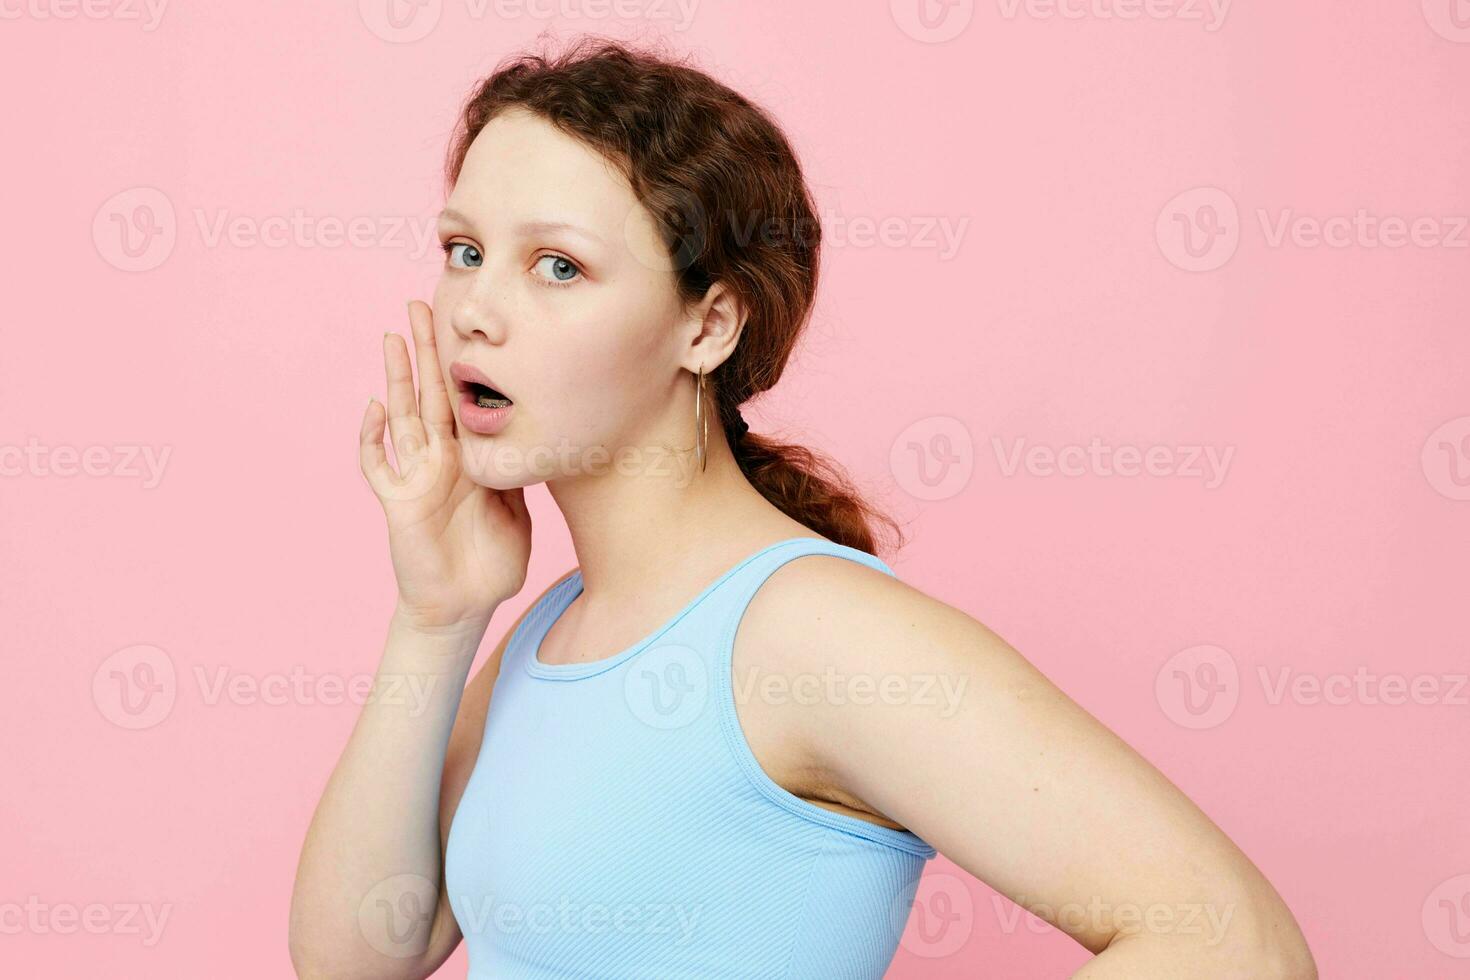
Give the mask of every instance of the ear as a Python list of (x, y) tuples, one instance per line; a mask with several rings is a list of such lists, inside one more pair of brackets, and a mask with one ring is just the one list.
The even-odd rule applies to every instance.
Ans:
[(705, 295), (690, 312), (691, 338), (684, 365), (690, 372), (698, 372), (701, 363), (707, 375), (727, 359), (734, 350), (742, 334), (747, 315), (736, 294), (721, 281), (710, 286)]

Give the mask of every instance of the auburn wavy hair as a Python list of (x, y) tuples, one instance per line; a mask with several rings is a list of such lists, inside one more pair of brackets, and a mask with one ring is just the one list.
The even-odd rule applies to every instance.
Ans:
[(732, 354), (706, 377), (707, 410), (720, 421), (741, 471), (763, 496), (790, 517), (838, 543), (877, 555), (877, 530), (894, 549), (903, 543), (898, 524), (864, 500), (838, 465), (819, 452), (751, 432), (738, 436), (739, 406), (777, 383), (811, 313), (818, 277), (821, 230), (799, 162), (779, 126), (763, 109), (684, 60), (595, 35), (582, 35), (559, 53), (513, 55), (477, 84), (463, 106), (446, 156), (445, 179), (452, 190), (472, 141), (494, 116), (512, 108), (526, 109), (597, 150), (624, 174), (639, 201), (653, 216), (668, 247), (681, 298), (690, 305), (702, 298), (712, 282), (724, 281), (748, 312), (743, 332)]

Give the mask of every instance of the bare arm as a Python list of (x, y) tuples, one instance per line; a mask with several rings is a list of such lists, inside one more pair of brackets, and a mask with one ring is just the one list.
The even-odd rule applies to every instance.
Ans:
[(303, 846), (291, 910), (291, 954), (299, 977), (418, 978), (433, 974), (462, 938), (444, 887), (444, 856), (453, 817), (477, 760), (493, 690), (506, 646), (525, 613), (507, 631), (468, 686), (464, 680), (482, 635), (470, 629), (427, 633), (393, 617), (378, 674), (378, 690), (405, 692), (398, 698), (369, 699), (317, 806)]
[(772, 575), (785, 577), (785, 588), (762, 588), (747, 614), (748, 645), (765, 668), (818, 674), (831, 667), (848, 679), (864, 678), (866, 696), (817, 698), (817, 704), (754, 705), (797, 741), (836, 797), (908, 827), (961, 867), (1098, 954), (1075, 975), (1080, 979), (1163, 977), (1316, 978), (1316, 968), (1302, 933), (1282, 898), (1244, 853), (1161, 772), (1068, 697), (1003, 640), (971, 617), (873, 569), (839, 559), (816, 557), (794, 561)]
[[(302, 849), (291, 907), (290, 945), (293, 962), (300, 977), (413, 978), (429, 976), (461, 939), (442, 889), (442, 838), (458, 794), (446, 809), (451, 761), (465, 753), (463, 744), (448, 754), (451, 733), (472, 707), (464, 683), (482, 634), (472, 630), (434, 634), (414, 629), (395, 615), (390, 623), (375, 690), (419, 691), (418, 699), (371, 699), (364, 707), (315, 811)], [(498, 657), (492, 657), (477, 677), (476, 684), (498, 673)]]
[[(417, 400), (407, 347), (396, 333), (384, 336), (387, 406), (370, 400), (358, 435), (361, 469), (384, 509), (398, 595), (373, 690), (334, 769), (306, 834), (292, 897), (289, 940), (291, 959), (301, 977), (414, 978), (429, 976), (461, 938), (443, 887), (443, 855), (448, 826), (475, 761), (505, 639), (467, 689), (466, 678), (495, 608), (524, 585), (532, 527), (521, 490), (496, 491), (476, 484), (464, 474), (453, 414), (438, 360), (432, 310), (418, 302), (408, 304), (421, 387)], [(389, 465), (384, 437), (385, 423), (392, 436), (397, 468)]]

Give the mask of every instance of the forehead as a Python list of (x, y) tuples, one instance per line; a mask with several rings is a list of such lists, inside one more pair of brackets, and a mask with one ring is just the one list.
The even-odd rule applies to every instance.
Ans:
[(614, 164), (593, 147), (560, 130), (542, 118), (523, 110), (512, 110), (495, 117), (476, 136), (467, 153), (457, 181), (446, 204), (478, 221), (489, 221), (495, 216), (518, 218), (534, 213), (541, 217), (551, 210), (561, 219), (609, 228), (620, 225), (637, 202), (630, 185)]

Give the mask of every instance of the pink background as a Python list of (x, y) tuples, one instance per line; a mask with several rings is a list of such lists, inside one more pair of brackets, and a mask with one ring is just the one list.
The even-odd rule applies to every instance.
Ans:
[[(454, 112), (473, 81), (544, 28), (662, 38), (772, 110), (798, 144), (831, 240), (817, 316), (799, 361), (748, 417), (830, 451), (908, 527), (912, 543), (891, 561), (902, 578), (986, 622), (1178, 783), (1264, 869), (1300, 918), (1324, 977), (1452, 977), (1470, 973), (1470, 717), (1464, 606), (1470, 525), (1470, 230), (1470, 6), (1461, 1), (1238, 4), (1219, 21), (1202, 1), (1170, 16), (1107, 17), (1114, 0), (1073, 0), (1066, 18), (1042, 4), (961, 3), (927, 29), (912, 2), (700, 2), (685, 25), (672, 4), (626, 4), (641, 17), (533, 16), (524, 6), (432, 1), (395, 33), (380, 3), (169, 4), (155, 23), (141, 5), (30, 0), (2, 8), (0, 125), (8, 144), (0, 257), (9, 283), (0, 376), (0, 608), (6, 681), (0, 819), (0, 972), (16, 976), (289, 976), (285, 923), (294, 865), (310, 811), (359, 709), (282, 678), (341, 685), (373, 671), (394, 593), (380, 511), (357, 470), (355, 435), (366, 397), (382, 391), (380, 332), (406, 329), (405, 299), (430, 297), (440, 257), (394, 228), (425, 229), (442, 200), (437, 174)], [(1088, 954), (938, 858), (920, 905), (945, 888), (971, 904), (939, 942), (907, 934), (891, 977), (1064, 976)], [(528, 588), (497, 614), (493, 637), (573, 558), (545, 489), (530, 492), (538, 536)], [(1282, 216), (1351, 217), (1421, 221), (1419, 243), (1391, 247), (1355, 228), (1334, 246), (1275, 231)], [(1008, 463), (1018, 440), (1079, 464), (1090, 440), (1157, 451), (1152, 475)], [(117, 909), (129, 905), (169, 916), (154, 937)], [(1328, 699), (1275, 687), (1301, 675), (1344, 696)], [(1215, 481), (1186, 459), (1209, 449), (1230, 464)], [(322, 220), (363, 225), (356, 244), (332, 238)], [(66, 919), (97, 903), (95, 935)], [(17, 907), (35, 899), (49, 918), (22, 922)], [(1394, 677), (1424, 696), (1395, 705)], [(952, 254), (932, 227), (961, 232)], [(462, 950), (440, 975), (463, 976)]]

